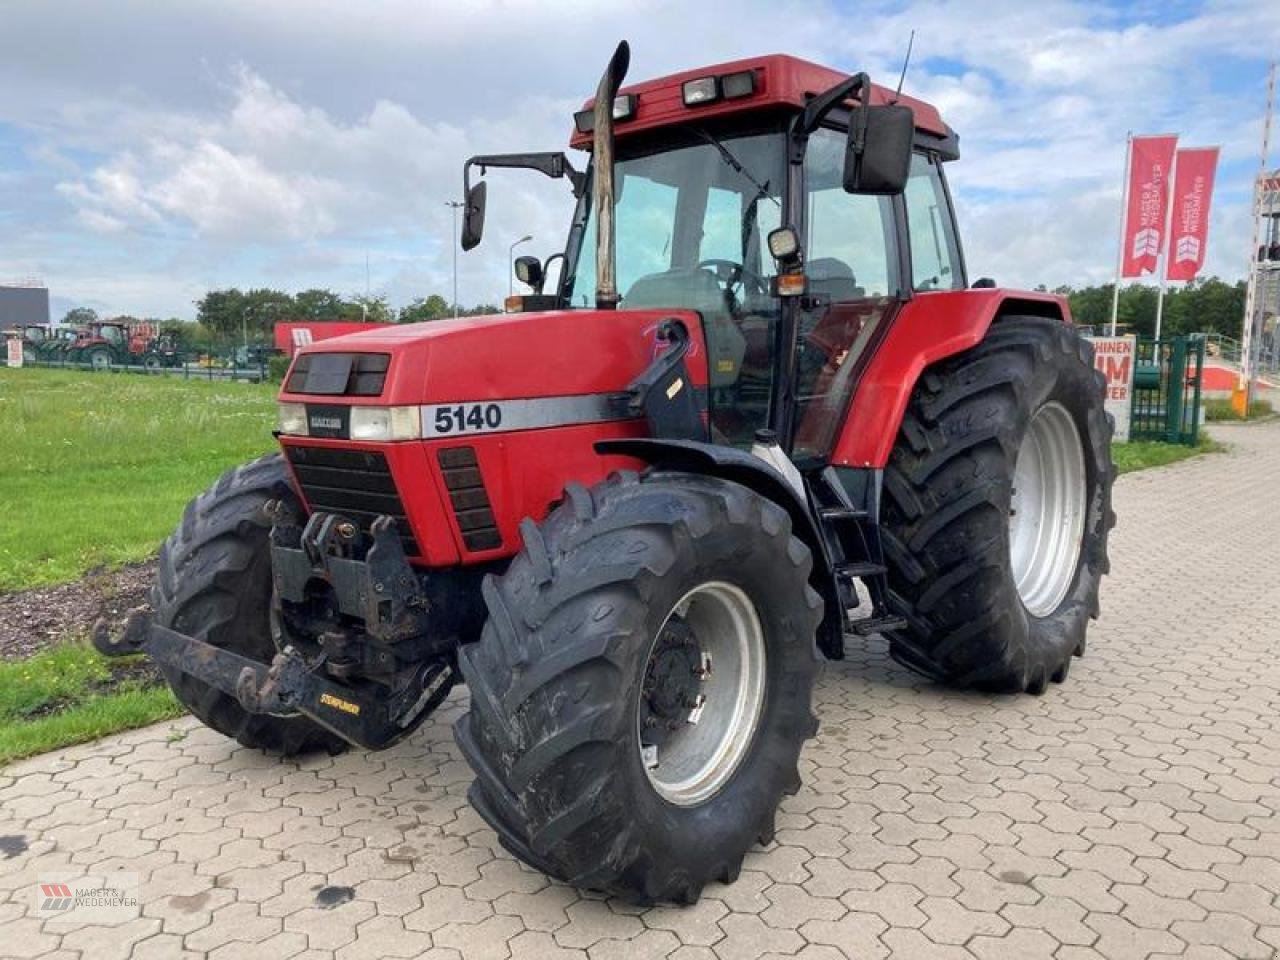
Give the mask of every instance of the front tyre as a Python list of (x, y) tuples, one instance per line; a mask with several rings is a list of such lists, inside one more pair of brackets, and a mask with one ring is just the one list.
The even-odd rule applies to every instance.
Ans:
[(459, 659), (472, 702), (454, 732), (476, 775), (470, 800), (515, 855), (559, 879), (640, 902), (693, 902), (709, 880), (732, 881), (752, 844), (771, 841), (780, 796), (799, 789), (797, 762), (803, 742), (817, 731), (810, 698), (817, 667), (815, 632), (823, 604), (808, 584), (811, 554), (791, 533), (789, 517), (780, 507), (738, 484), (689, 474), (619, 475), (589, 491), (575, 484), (541, 529), (525, 521), (523, 549), (504, 576), (484, 583), (489, 616), (481, 641), (462, 648)]
[[(226, 471), (212, 487), (187, 504), (180, 525), (161, 547), (151, 601), (156, 623), (260, 662), (269, 663), (277, 651), (271, 632), (272, 577), (268, 538), (271, 524), (262, 509), (270, 499), (296, 500), (281, 455), (276, 453)], [(248, 747), (260, 748), (288, 756), (322, 750), (335, 753), (345, 749), (345, 741), (304, 717), (256, 714), (245, 711), (236, 699), (172, 667), (160, 667), (177, 698), (204, 724)]]
[(1083, 655), (1088, 621), (1099, 614), (1099, 583), (1108, 569), (1107, 538), (1115, 519), (1110, 498), (1115, 472), (1110, 453), (1112, 426), (1104, 410), (1104, 379), (1093, 367), (1091, 346), (1060, 320), (1011, 316), (995, 322), (981, 344), (926, 371), (916, 387), (884, 475), (882, 515), (884, 549), (889, 571), (889, 603), (909, 626), (890, 635), (890, 653), (899, 662), (931, 678), (957, 686), (1004, 692), (1042, 692), (1050, 681), (1064, 681), (1073, 656)]

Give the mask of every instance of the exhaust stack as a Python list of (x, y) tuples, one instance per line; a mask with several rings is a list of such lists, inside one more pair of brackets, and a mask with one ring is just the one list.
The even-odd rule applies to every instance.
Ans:
[(596, 305), (598, 309), (615, 309), (621, 298), (617, 289), (614, 210), (614, 161), (613, 104), (629, 66), (629, 44), (623, 40), (616, 49), (599, 83), (595, 96), (593, 142), (594, 167), (592, 204), (597, 227), (596, 250), (596, 270), (597, 280)]

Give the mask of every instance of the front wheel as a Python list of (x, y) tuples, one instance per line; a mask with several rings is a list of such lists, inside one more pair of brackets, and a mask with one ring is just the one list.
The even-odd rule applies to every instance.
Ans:
[(1110, 496), (1115, 473), (1110, 452), (1112, 426), (1103, 408), (1103, 377), (1094, 369), (1092, 347), (1061, 321), (1022, 317), (997, 320), (980, 345), (927, 371), (918, 383), (884, 476), (882, 519), (891, 606), (909, 625), (890, 635), (890, 653), (900, 662), (932, 678), (958, 686), (1036, 693), (1066, 678), (1072, 658), (1084, 653), (1088, 620), (1099, 615), (1099, 582), (1108, 569), (1107, 538), (1115, 519)]
[[(269, 500), (295, 501), (282, 456), (277, 452), (228, 471), (209, 489), (188, 504), (178, 527), (161, 547), (151, 601), (156, 623), (259, 662), (268, 663), (277, 651), (271, 627), (272, 577), (268, 537), (271, 525), (263, 508)], [(259, 748), (287, 756), (323, 750), (334, 754), (346, 748), (345, 741), (304, 717), (248, 713), (234, 698), (171, 666), (160, 667), (175, 695), (201, 722), (247, 747)]]
[(574, 485), (541, 529), (526, 520), (524, 548), (504, 576), (484, 583), (489, 618), (480, 642), (461, 648), (460, 666), (471, 691), (471, 710), (457, 722), (456, 738), (477, 776), (469, 798), (515, 856), (560, 879), (643, 903), (667, 900), (692, 903), (709, 880), (731, 881), (752, 844), (771, 841), (780, 796), (799, 788), (797, 762), (803, 742), (817, 731), (810, 698), (817, 667), (815, 633), (823, 605), (807, 584), (812, 560), (782, 508), (734, 482), (684, 474), (619, 475), (590, 490)]

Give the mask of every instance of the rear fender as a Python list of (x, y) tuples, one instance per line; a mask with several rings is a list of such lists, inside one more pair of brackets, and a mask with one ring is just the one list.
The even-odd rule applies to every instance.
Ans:
[(885, 467), (917, 380), (928, 366), (971, 348), (981, 342), (991, 325), (1004, 315), (1051, 317), (1071, 324), (1070, 308), (1063, 297), (1051, 294), (989, 288), (917, 294), (902, 307), (855, 389), (849, 412), (829, 459), (833, 465), (877, 469)]

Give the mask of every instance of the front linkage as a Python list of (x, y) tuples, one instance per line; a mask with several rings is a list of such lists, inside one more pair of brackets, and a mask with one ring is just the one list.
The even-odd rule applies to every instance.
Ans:
[(278, 500), (265, 507), (272, 522), (270, 546), (277, 619), (289, 639), (268, 665), (161, 625), (141, 607), (129, 613), (123, 632), (113, 635), (104, 620), (95, 624), (91, 642), (103, 655), (122, 656), (144, 652), (156, 661), (231, 696), (249, 713), (283, 716), (302, 714), (351, 743), (369, 749), (384, 749), (408, 735), (445, 699), (457, 679), (452, 639), (433, 639), (432, 606), (427, 587), (409, 565), (392, 517), (380, 516), (365, 535), (355, 523), (337, 514), (313, 513), (302, 528), (291, 509)]

